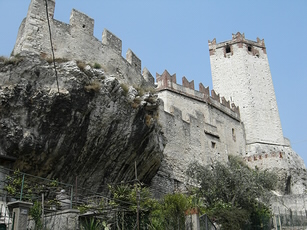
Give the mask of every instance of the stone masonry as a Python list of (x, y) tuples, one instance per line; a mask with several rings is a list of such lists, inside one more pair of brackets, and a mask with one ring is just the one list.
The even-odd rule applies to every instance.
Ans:
[[(157, 93), (160, 99), (159, 121), (162, 127), (167, 143), (164, 149), (164, 157), (160, 168), (151, 183), (152, 187), (158, 189), (163, 194), (186, 189), (189, 184), (186, 171), (191, 163), (196, 162), (207, 165), (215, 161), (226, 161), (229, 154), (240, 156), (252, 167), (264, 169), (276, 170), (284, 184), (279, 192), (290, 196), (304, 193), (306, 189), (307, 174), (303, 160), (291, 149), (290, 142), (283, 137), (282, 129), (264, 40), (253, 41), (245, 39), (244, 34), (238, 33), (233, 35), (231, 40), (216, 44), (216, 38), (209, 42), (209, 50), (214, 90), (209, 93), (209, 89), (200, 84), (199, 90), (195, 90), (193, 81), (189, 82), (184, 76), (181, 86), (177, 83), (175, 74), (171, 75), (166, 71), (161, 75), (157, 74)], [(48, 13), (53, 42), (55, 57), (60, 58), (78, 60), (92, 64), (97, 63), (101, 65), (106, 73), (115, 77), (121, 82), (133, 85), (144, 86), (153, 85), (153, 77), (146, 68), (141, 72), (141, 60), (129, 49), (126, 55), (126, 59), (122, 57), (122, 41), (105, 28), (103, 32), (101, 42), (93, 36), (94, 20), (86, 15), (76, 10), (72, 11), (69, 24), (58, 21), (53, 18), (55, 5), (55, 0), (48, 0)], [(12, 55), (16, 55), (25, 51), (37, 53), (44, 58), (51, 58), (51, 49), (47, 16), (45, 4), (40, 0), (31, 0), (27, 17), (22, 21)], [(306, 209), (305, 205), (299, 209)]]
[[(246, 40), (244, 34), (238, 33), (232, 35), (232, 40), (216, 43), (216, 39), (209, 41), (209, 48), (213, 85), (213, 89), (240, 107), (240, 118), (244, 125), (244, 129), (246, 137), (246, 153), (244, 159), (253, 167), (258, 167), (264, 169), (274, 169), (287, 178), (291, 174), (290, 171), (301, 170), (306, 170), (305, 165), (301, 158), (291, 149), (290, 142), (283, 135), (270, 69), (264, 40), (257, 38), (257, 41)], [(292, 178), (292, 188), (291, 193), (298, 194), (302, 194), (306, 188), (306, 184), (301, 180), (297, 178)], [(302, 178), (306, 178), (306, 173), (302, 173)]]
[(194, 82), (188, 82), (184, 76), (182, 85), (177, 84), (176, 79), (176, 75), (171, 75), (166, 71), (161, 75), (157, 75), (157, 87), (159, 98), (163, 99), (159, 119), (162, 125), (164, 133), (167, 138), (168, 142), (164, 150), (164, 158), (158, 174), (154, 178), (151, 185), (164, 193), (185, 190), (189, 184), (185, 173), (191, 163), (197, 162), (206, 165), (216, 161), (221, 161), (226, 162), (228, 158), (228, 154), (243, 156), (245, 155), (245, 145), (244, 128), (241, 122), (239, 110), (233, 103), (231, 106), (229, 102), (222, 98), (213, 91), (209, 95), (209, 87), (205, 88), (201, 83), (199, 87), (199, 91), (194, 90)]
[(257, 43), (245, 39), (244, 34), (237, 33), (232, 40), (216, 44), (215, 40), (209, 43), (211, 67), (212, 73), (213, 87), (215, 91), (226, 97), (226, 99), (235, 102), (240, 108), (241, 118), (245, 126), (246, 138), (247, 145), (258, 143), (284, 145), (284, 139), (280, 122), (276, 99), (267, 56), (263, 40), (258, 39)]
[[(93, 36), (94, 26), (94, 20), (86, 15), (74, 9), (72, 11), (70, 17), (70, 23), (68, 24), (59, 21), (53, 18), (55, 7), (55, 0), (48, 0), (48, 5), (49, 19), (55, 56), (55, 58), (59, 58), (73, 60), (79, 60), (83, 62), (92, 64), (97, 63), (101, 65), (107, 73), (116, 74), (117, 79), (123, 82), (142, 86), (148, 84), (141, 74), (141, 60), (129, 49), (126, 55), (126, 59), (121, 56), (122, 52), (122, 41), (109, 31), (104, 29), (101, 42)], [(52, 54), (49, 34), (49, 30), (46, 10), (45, 1), (37, 0), (32, 0), (30, 4), (27, 16), (22, 22), (20, 26), (15, 46), (12, 54), (15, 55), (23, 51), (28, 51), (36, 53), (45, 58), (52, 58)]]

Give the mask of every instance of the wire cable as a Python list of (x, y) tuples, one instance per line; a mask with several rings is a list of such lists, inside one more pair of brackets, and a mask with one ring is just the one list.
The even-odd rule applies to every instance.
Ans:
[(58, 78), (56, 66), (55, 62), (54, 47), (53, 49), (52, 37), (50, 24), (49, 17), (48, 9), (48, 5), (47, 1), (49, 0), (45, 0), (47, 19), (49, 32), (50, 42), (51, 46), (52, 56), (54, 67), (56, 79), (58, 92), (59, 94), (59, 87)]

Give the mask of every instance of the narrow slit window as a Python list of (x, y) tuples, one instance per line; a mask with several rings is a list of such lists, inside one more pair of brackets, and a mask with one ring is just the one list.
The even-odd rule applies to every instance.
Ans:
[(248, 46), (248, 51), (251, 52), (252, 52), (252, 47), (250, 46)]
[(214, 149), (216, 147), (216, 143), (215, 142), (211, 142), (211, 147)]
[(231, 49), (229, 45), (227, 45), (225, 49), (226, 49), (226, 53), (231, 53)]
[(232, 137), (234, 142), (236, 142), (236, 137), (235, 130), (236, 129), (232, 128)]

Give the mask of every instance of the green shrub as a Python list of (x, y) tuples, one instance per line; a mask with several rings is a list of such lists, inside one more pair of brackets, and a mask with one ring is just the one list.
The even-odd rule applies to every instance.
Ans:
[(96, 69), (101, 69), (101, 65), (98, 63), (94, 63), (93, 68)]
[(87, 219), (82, 223), (81, 228), (83, 230), (100, 230), (104, 228), (101, 222), (100, 221), (95, 219), (96, 218), (90, 218), (92, 219)]
[(33, 205), (29, 212), (30, 216), (32, 217), (35, 223), (35, 229), (38, 230), (42, 229), (43, 227), (43, 225), (41, 221), (41, 217), (42, 213), (41, 204), (40, 202), (36, 201)]

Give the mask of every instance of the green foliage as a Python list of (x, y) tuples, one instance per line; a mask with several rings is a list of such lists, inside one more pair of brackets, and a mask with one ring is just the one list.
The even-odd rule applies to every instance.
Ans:
[(150, 191), (147, 187), (143, 187), (140, 183), (132, 185), (121, 185), (109, 186), (112, 195), (114, 200), (110, 203), (113, 207), (117, 207), (119, 211), (117, 213), (117, 218), (120, 222), (117, 227), (119, 229), (132, 229), (135, 227), (136, 223), (137, 210), (139, 210), (139, 215), (140, 225), (141, 229), (144, 228), (150, 224), (150, 214), (152, 210), (156, 205), (156, 201), (153, 199)]
[(176, 194), (169, 194), (165, 195), (163, 200), (162, 207), (162, 211), (164, 218), (162, 221), (164, 229), (184, 229), (185, 223), (185, 212), (189, 207), (189, 203), (188, 198), (186, 195), (178, 193), (174, 193)]
[[(50, 180), (45, 180), (43, 181), (36, 177), (32, 177), (23, 173), (22, 174), (19, 170), (15, 170), (12, 176), (7, 175), (5, 179), (5, 184), (4, 188), (7, 192), (9, 196), (14, 198), (16, 199), (20, 199), (20, 198), (24, 201), (31, 201), (29, 202), (39, 199), (41, 199), (41, 192), (44, 191), (48, 190), (49, 191), (53, 191), (54, 195), (54, 191), (58, 190), (59, 182), (56, 180), (48, 181)], [(59, 203), (55, 200), (49, 197), (49, 200), (47, 201), (47, 205), (59, 206)]]
[[(19, 198), (21, 190), (22, 184), (22, 179), (23, 177), (19, 170), (15, 170), (12, 176), (6, 176), (6, 178), (5, 182), (6, 186), (4, 188), (8, 193), (10, 195), (15, 198)], [(27, 189), (29, 187), (27, 186), (23, 186)], [(30, 190), (31, 192), (31, 189)]]
[(101, 69), (101, 65), (98, 63), (94, 63), (93, 68), (96, 69)]
[(42, 211), (41, 207), (41, 203), (37, 201), (36, 201), (30, 210), (29, 213), (33, 219), (35, 223), (35, 230), (40, 230), (44, 227), (43, 226), (41, 219)]
[(53, 187), (58, 187), (59, 183), (58, 180), (54, 180), (50, 182), (50, 186)]
[(83, 214), (87, 212), (90, 208), (86, 205), (81, 205), (75, 208), (78, 209), (80, 212), (80, 214)]
[(98, 230), (105, 229), (107, 230), (108, 228), (106, 229), (100, 221), (94, 218), (89, 218), (91, 219), (85, 219), (84, 223), (83, 221), (81, 225), (81, 230)]
[(213, 219), (223, 226), (223, 229), (227, 229), (231, 225), (233, 229), (239, 229), (249, 223), (253, 225), (261, 219), (266, 218), (271, 215), (270, 214), (268, 206), (270, 197), (270, 190), (275, 189), (277, 176), (275, 174), (268, 171), (263, 171), (250, 169), (240, 158), (229, 156), (229, 160), (227, 164), (223, 164), (218, 162), (209, 167), (204, 167), (196, 163), (191, 166), (187, 173), (197, 183), (199, 183), (200, 187), (197, 192), (199, 196), (204, 198), (204, 203), (206, 207), (207, 214)]
[(191, 205), (192, 198), (182, 194), (167, 194), (159, 201), (152, 198), (152, 194), (148, 188), (144, 187), (139, 184), (133, 185), (125, 185), (109, 186), (114, 199), (112, 205), (116, 207), (120, 210), (117, 214), (117, 218), (119, 221), (117, 229), (134, 229), (136, 222), (137, 203), (139, 198), (140, 224), (140, 229), (158, 229), (160, 230), (185, 229), (185, 212)]

